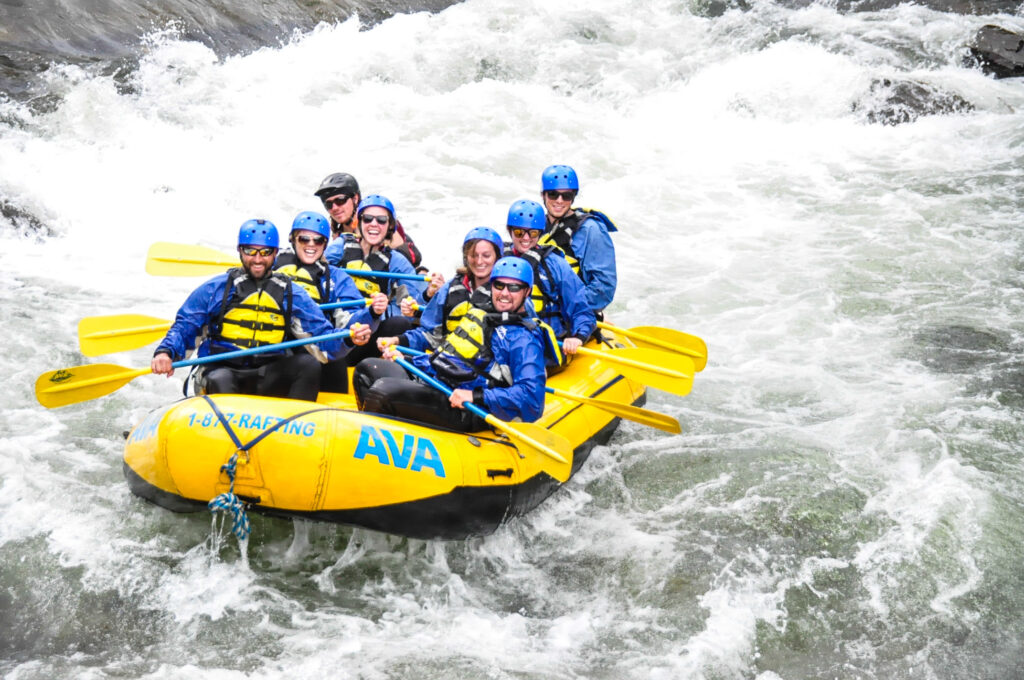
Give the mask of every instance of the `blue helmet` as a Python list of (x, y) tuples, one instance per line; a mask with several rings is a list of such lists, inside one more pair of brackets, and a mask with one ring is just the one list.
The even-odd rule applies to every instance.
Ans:
[(464, 238), (463, 247), (475, 240), (485, 240), (493, 244), (499, 257), (504, 248), (504, 244), (499, 234), (493, 229), (486, 227), (477, 227), (470, 230)]
[(385, 208), (390, 213), (390, 222), (386, 237), (390, 237), (393, 234), (397, 220), (393, 203), (387, 198), (381, 195), (373, 194), (364, 198), (359, 204), (356, 211), (357, 217), (361, 217), (363, 211), (369, 207), (376, 206)]
[(290, 234), (300, 230), (306, 230), (314, 232), (328, 239), (329, 240), (331, 235), (330, 226), (328, 220), (322, 215), (313, 211), (303, 211), (298, 214), (293, 221)]
[(491, 273), (491, 279), (502, 278), (508, 278), (520, 281), (524, 283), (529, 287), (533, 287), (534, 276), (533, 269), (529, 262), (522, 258), (510, 256), (499, 259), (495, 264)]
[(579, 191), (579, 183), (577, 175), (574, 169), (567, 165), (552, 165), (544, 170), (541, 178), (543, 191), (552, 190), (562, 190), (567, 189), (575, 191)]
[(507, 223), (507, 228), (515, 228), (536, 229), (542, 232), (547, 228), (545, 212), (543, 206), (536, 202), (531, 200), (518, 200), (512, 204), (508, 212)]
[(279, 236), (276, 226), (268, 220), (262, 219), (250, 219), (243, 223), (240, 228), (238, 238), (238, 246), (248, 245), (253, 246), (263, 246), (275, 248), (279, 248)]

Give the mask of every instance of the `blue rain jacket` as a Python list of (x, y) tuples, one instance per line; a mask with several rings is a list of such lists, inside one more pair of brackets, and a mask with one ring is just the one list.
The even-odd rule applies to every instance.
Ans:
[(600, 311), (606, 308), (613, 300), (617, 284), (617, 276), (615, 252), (612, 238), (603, 222), (593, 217), (587, 217), (580, 225), (571, 240), (572, 248), (579, 263), (580, 275), (584, 285), (588, 304), (593, 311)]
[[(500, 419), (508, 421), (518, 418), (525, 422), (534, 422), (543, 414), (545, 391), (545, 372), (544, 341), (539, 329), (532, 330), (520, 325), (504, 325), (495, 327), (491, 336), (490, 349), (494, 357), (494, 363), (509, 367), (512, 378), (512, 387), (488, 387), (486, 378), (480, 377), (457, 386), (462, 389), (483, 388), (484, 405), (477, 404)], [(411, 358), (412, 364), (437, 378), (426, 354)]]

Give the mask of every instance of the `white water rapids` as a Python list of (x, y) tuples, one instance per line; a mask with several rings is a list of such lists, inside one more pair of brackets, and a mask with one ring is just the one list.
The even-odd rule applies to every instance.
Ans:
[[(363, 32), (355, 18), (247, 55), (224, 59), (171, 33), (151, 33), (128, 86), (79, 67), (52, 68), (42, 76), (60, 96), (46, 112), (0, 101), (0, 195), (44, 227), (38, 234), (16, 215), (0, 215), (0, 357), (5, 389), (0, 428), (0, 672), (10, 680), (97, 679), (445, 678), (449, 679), (1014, 678), (1024, 672), (1023, 464), (1024, 349), (1024, 87), (1020, 79), (996, 80), (961, 65), (962, 47), (985, 22), (1024, 31), (1024, 18), (946, 14), (915, 6), (845, 15), (819, 4), (793, 10), (762, 2), (709, 19), (687, 2), (470, 0), (435, 14), (399, 15)], [(538, 197), (540, 170), (552, 163), (571, 164), (582, 178), (578, 202), (615, 218), (620, 288), (608, 316), (618, 324), (670, 326), (705, 338), (711, 360), (685, 399), (651, 391), (647, 407), (678, 416), (685, 432), (675, 437), (627, 422), (568, 485), (530, 515), (488, 537), (455, 543), (409, 541), (348, 528), (255, 517), (246, 558), (232, 538), (212, 547), (209, 516), (173, 514), (132, 497), (121, 474), (122, 431), (179, 394), (180, 381), (141, 377), (105, 398), (50, 411), (35, 404), (33, 382), (43, 371), (97, 361), (144, 367), (148, 349), (92, 360), (77, 353), (76, 322), (84, 316), (134, 312), (169, 318), (198, 280), (149, 277), (142, 269), (149, 244), (167, 240), (229, 249), (242, 220), (263, 216), (286, 228), (297, 211), (320, 208), (311, 193), (330, 171), (352, 172), (365, 191), (389, 195), (430, 266), (451, 273), (463, 233), (477, 224), (500, 228), (512, 200)], [(963, 98), (974, 109), (893, 126), (867, 122), (864, 111), (880, 104), (870, 86), (881, 79), (916, 81)]]

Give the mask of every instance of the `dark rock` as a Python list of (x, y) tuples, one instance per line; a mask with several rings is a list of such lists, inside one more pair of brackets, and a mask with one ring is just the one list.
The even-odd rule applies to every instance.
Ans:
[(860, 101), (854, 103), (852, 110), (862, 112), (867, 122), (894, 125), (911, 122), (922, 116), (961, 113), (969, 112), (974, 108), (972, 104), (957, 94), (942, 91), (929, 84), (912, 81), (894, 81), (887, 79), (876, 79), (872, 83), (868, 94)]
[[(914, 0), (914, 3), (937, 11), (967, 15), (1016, 14), (1021, 4), (1020, 0)], [(891, 8), (904, 4), (908, 4), (908, 0), (838, 0), (837, 9), (843, 12), (873, 12)]]
[(54, 236), (53, 232), (48, 226), (32, 213), (17, 206), (5, 198), (0, 197), (0, 228), (2, 228), (5, 221), (20, 235), (40, 238)]
[(979, 67), (985, 72), (997, 78), (1024, 77), (1024, 36), (995, 25), (986, 25), (979, 30), (969, 48), (970, 55), (966, 59), (966, 65)]

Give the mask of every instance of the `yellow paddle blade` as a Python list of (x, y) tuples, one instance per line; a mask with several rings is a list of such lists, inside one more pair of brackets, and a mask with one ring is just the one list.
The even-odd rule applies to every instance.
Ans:
[(132, 369), (110, 364), (93, 364), (60, 369), (40, 375), (35, 384), (35, 395), (40, 404), (48, 408), (53, 408), (81, 402), (103, 396), (116, 390), (136, 377), (151, 373), (151, 368)]
[(637, 346), (665, 350), (685, 354), (693, 359), (695, 371), (701, 371), (705, 368), (707, 361), (707, 348), (705, 342), (699, 337), (668, 328), (653, 326), (643, 326), (626, 329), (603, 322), (597, 322), (599, 327), (632, 339)]
[(239, 257), (226, 254), (214, 249), (201, 246), (178, 244), (166, 242), (157, 242), (152, 245), (148, 251), (146, 263), (146, 272), (152, 275), (167, 276), (213, 276), (240, 265)]
[(635, 335), (642, 335), (647, 337), (639, 343), (642, 347), (644, 341), (654, 347), (662, 349), (668, 349), (672, 347), (681, 348), (682, 352), (693, 358), (695, 369), (700, 372), (705, 368), (707, 361), (707, 346), (703, 339), (674, 329), (654, 326), (642, 326), (628, 329), (636, 334), (630, 337), (636, 340)]
[(581, 348), (577, 350), (578, 354), (592, 357), (614, 364), (622, 375), (660, 390), (683, 396), (689, 393), (692, 387), (694, 369), (693, 362), (689, 357), (654, 349), (634, 347), (600, 350)]
[(586, 397), (552, 388), (547, 388), (550, 393), (556, 396), (600, 409), (621, 418), (674, 434), (681, 434), (681, 426), (677, 419), (662, 413), (625, 404), (601, 399)]
[(171, 321), (138, 314), (123, 314), (82, 318), (78, 325), (78, 335), (81, 352), (87, 356), (95, 356), (139, 348), (162, 339), (171, 325)]
[(503, 421), (489, 413), (484, 420), (491, 426), (527, 446), (535, 449), (555, 462), (543, 467), (544, 471), (561, 483), (568, 481), (572, 471), (571, 463), (573, 452), (571, 445), (568, 440), (564, 437), (534, 424), (517, 422), (513, 423)]

